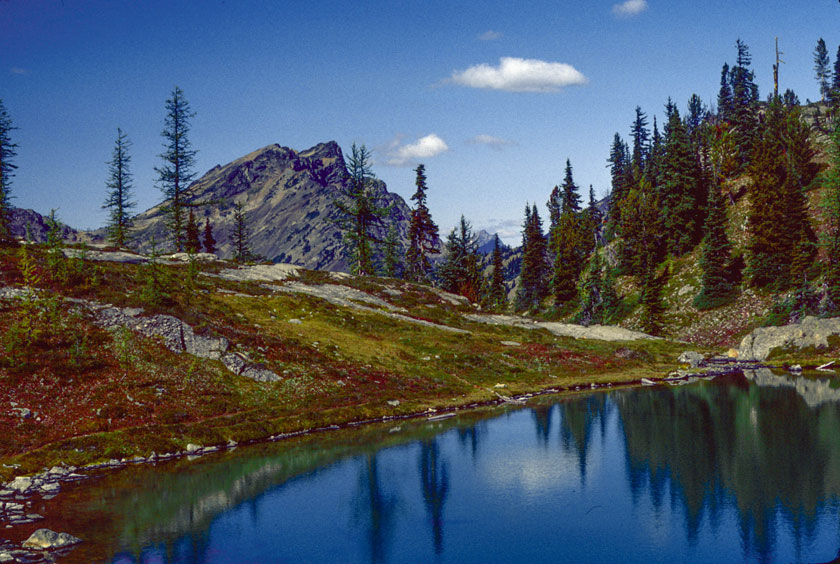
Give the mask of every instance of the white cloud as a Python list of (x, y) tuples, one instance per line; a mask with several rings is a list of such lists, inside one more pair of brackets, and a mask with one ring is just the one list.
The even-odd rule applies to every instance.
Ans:
[(492, 30), (488, 30), (478, 36), (478, 39), (482, 41), (490, 41), (497, 40), (503, 37), (503, 34), (500, 32)]
[(17, 67), (12, 67), (9, 69), (12, 74), (24, 75), (29, 73), (30, 72), (26, 69), (21, 68)]
[(535, 59), (526, 59), (511, 57), (501, 57), (499, 66), (495, 67), (485, 64), (476, 65), (461, 71), (454, 71), (450, 79), (454, 83), (469, 87), (499, 90), (514, 92), (557, 92), (566, 86), (584, 84), (588, 81), (586, 77), (572, 66), (564, 63), (548, 62)]
[(501, 150), (506, 146), (511, 146), (516, 145), (516, 142), (486, 134), (480, 134), (467, 140), (467, 144), (478, 145), (485, 145), (495, 150)]
[(385, 164), (392, 166), (404, 166), (412, 164), (420, 160), (433, 157), (447, 151), (449, 148), (445, 141), (436, 134), (432, 133), (423, 137), (412, 143), (401, 145), (399, 140), (390, 147)]
[(491, 218), (479, 228), (491, 234), (498, 234), (500, 238), (509, 245), (514, 246), (518, 246), (521, 242), (522, 219), (499, 219)]
[(648, 5), (646, 0), (626, 0), (624, 3), (612, 5), (612, 13), (617, 16), (625, 17), (629, 17), (637, 15), (647, 9)]

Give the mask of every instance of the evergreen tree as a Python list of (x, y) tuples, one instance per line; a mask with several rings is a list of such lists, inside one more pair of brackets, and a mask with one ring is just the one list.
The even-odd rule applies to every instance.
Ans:
[(840, 104), (840, 45), (838, 48), (833, 67), (833, 75), (830, 92), (829, 93), (829, 100), (833, 109), (837, 109)]
[(729, 278), (729, 270), (731, 259), (731, 244), (726, 234), (727, 217), (725, 200), (720, 189), (716, 184), (712, 184), (709, 189), (708, 208), (704, 229), (705, 233), (701, 249), (701, 257), (699, 262), (702, 272), (701, 280), (702, 284), (701, 290), (694, 300), (694, 305), (699, 309), (706, 309), (715, 307), (722, 304), (730, 295), (732, 291), (732, 284)]
[(154, 168), (158, 175), (158, 183), (166, 201), (164, 209), (168, 217), (167, 226), (170, 232), (173, 246), (178, 252), (183, 251), (185, 240), (184, 193), (195, 175), (193, 169), (196, 152), (191, 146), (188, 136), (190, 129), (190, 121), (195, 115), (180, 88), (176, 86), (171, 97), (166, 102), (166, 110), (165, 127), (162, 134), (165, 140), (165, 151), (160, 156), (165, 162), (164, 166)]
[(733, 110), (732, 90), (730, 84), (730, 72), (728, 63), (724, 63), (721, 73), (720, 86), (717, 103), (718, 107), (718, 118), (722, 121), (728, 121), (732, 118)]
[(767, 110), (762, 135), (756, 143), (750, 168), (752, 183), (749, 189), (750, 200), (748, 258), (747, 265), (751, 283), (755, 286), (773, 285), (778, 288), (788, 288), (802, 273), (790, 268), (804, 261), (809, 263), (813, 256), (813, 243), (815, 239), (808, 217), (804, 188), (813, 171), (813, 153), (807, 141), (807, 125), (801, 120), (798, 108), (788, 110), (777, 100), (773, 100)]
[(573, 179), (572, 173), (572, 169), (569, 158), (567, 159), (564, 178), (562, 185), (561, 204), (561, 214), (570, 211), (577, 214), (581, 209), (581, 199), (578, 193), (578, 188)]
[(364, 145), (357, 147), (354, 142), (351, 152), (351, 157), (347, 164), (347, 171), (348, 182), (345, 186), (344, 195), (347, 201), (336, 200), (335, 204), (343, 216), (338, 223), (344, 232), (345, 246), (351, 261), (351, 272), (361, 276), (374, 275), (373, 244), (377, 242), (373, 229), (378, 224), (382, 224), (382, 218), (388, 213), (389, 209), (378, 205), (371, 184), (375, 177), (371, 169), (370, 161), (371, 155)]
[(580, 310), (575, 319), (577, 323), (586, 326), (593, 324), (601, 324), (604, 320), (604, 303), (603, 288), (604, 282), (602, 276), (603, 263), (600, 256), (600, 252), (596, 251), (592, 255), (590, 259), (584, 276), (581, 283), (579, 300), (581, 304)]
[(18, 144), (12, 142), (10, 132), (16, 129), (13, 125), (10, 117), (1, 99), (0, 100), (0, 243), (9, 242), (13, 239), (10, 226), (11, 194), (10, 186), (17, 166), (13, 162)]
[(492, 255), (491, 264), (493, 269), (487, 295), (487, 303), (490, 308), (495, 311), (502, 311), (506, 309), (507, 303), (507, 290), (505, 285), (503, 260), (500, 241), (497, 233), (494, 239), (494, 247)]
[(424, 165), (420, 164), (415, 170), (416, 174), (416, 190), (411, 199), (416, 202), (416, 206), (411, 212), (409, 228), (409, 244), (406, 256), (406, 275), (408, 279), (417, 282), (427, 282), (432, 271), (429, 255), (440, 253), (438, 227), (432, 220), (426, 202), (426, 178)]
[(684, 122), (687, 134), (695, 146), (699, 145), (699, 139), (702, 135), (701, 125), (709, 118), (709, 112), (702, 100), (697, 94), (692, 94), (688, 102), (688, 108)]
[(102, 207), (109, 210), (109, 222), (106, 228), (109, 240), (117, 247), (124, 247), (127, 243), (129, 231), (133, 223), (129, 212), (137, 204), (131, 200), (132, 194), (131, 175), (129, 170), (130, 158), (128, 151), (131, 145), (126, 135), (118, 127), (118, 133), (109, 167), (109, 179), (106, 184), (108, 191), (105, 202)]
[(735, 145), (738, 150), (741, 170), (745, 169), (749, 161), (757, 135), (758, 117), (757, 119), (758, 88), (754, 81), (754, 74), (749, 68), (752, 59), (747, 46), (739, 38), (736, 42), (737, 54), (737, 65), (730, 70), (730, 78), (732, 90), (732, 114), (729, 120), (733, 126), (732, 133), (734, 137)]
[(621, 224), (621, 217), (622, 201), (631, 187), (632, 183), (629, 149), (618, 133), (615, 133), (608, 160), (611, 176), (611, 190), (609, 200), (610, 204), (608, 216), (607, 237), (609, 239), (618, 232)]
[(193, 208), (190, 206), (187, 222), (185, 228), (185, 237), (184, 248), (187, 253), (197, 253), (200, 251), (201, 247), (199, 228), (195, 218)]
[(548, 277), (547, 242), (542, 230), (542, 223), (536, 206), (526, 205), (525, 216), (525, 221), (523, 225), (522, 265), (520, 273), (520, 281), (515, 300), (515, 306), (517, 310), (535, 310), (539, 308), (543, 299), (548, 295), (547, 281)]
[(587, 209), (585, 211), (585, 221), (587, 225), (587, 230), (590, 235), (590, 241), (592, 242), (593, 248), (601, 241), (601, 226), (603, 219), (601, 211), (598, 209), (593, 186), (590, 184), (589, 191), (589, 201)]
[(386, 238), (383, 244), (383, 273), (386, 277), (397, 278), (401, 278), (403, 274), (403, 266), (400, 254), (400, 248), (399, 235), (395, 225), (391, 223)]
[(638, 176), (644, 170), (648, 154), (650, 149), (649, 144), (650, 131), (646, 128), (648, 124), (646, 115), (638, 105), (635, 110), (636, 116), (631, 128), (631, 136), (633, 140), (633, 146), (631, 158), (631, 163), (634, 176)]
[(203, 244), (206, 253), (214, 254), (216, 250), (216, 242), (213, 236), (212, 228), (209, 222), (209, 218), (206, 218), (204, 228), (204, 239)]
[(662, 273), (657, 274), (657, 266), (655, 261), (647, 261), (649, 265), (642, 278), (640, 303), (641, 307), (640, 323), (644, 332), (654, 335), (661, 335), (663, 328), (663, 320), (665, 308), (663, 300), (663, 291), (669, 275), (667, 266)]
[(821, 100), (825, 101), (831, 90), (831, 77), (829, 57), (825, 41), (820, 37), (814, 52), (814, 69), (816, 78), (821, 96)]
[(446, 255), (439, 269), (438, 274), (443, 289), (466, 297), (471, 301), (477, 303), (483, 294), (483, 279), (479, 265), (476, 239), (470, 224), (462, 215), (458, 228), (453, 228), (447, 239), (446, 246)]
[(666, 234), (666, 251), (678, 256), (691, 250), (700, 239), (702, 231), (702, 216), (696, 212), (704, 208), (706, 189), (702, 184), (702, 177), (699, 163), (677, 109), (673, 107), (670, 113), (662, 165), (661, 201), (662, 207), (662, 225)]
[(828, 296), (831, 303), (829, 308), (832, 312), (840, 309), (840, 123), (837, 123), (832, 134), (829, 149), (829, 167), (824, 174), (825, 196), (823, 206), (826, 216), (826, 232), (823, 242), (827, 259), (824, 265)]
[(243, 202), (236, 202), (234, 208), (234, 228), (232, 236), (232, 242), (234, 250), (234, 261), (242, 263), (250, 261), (254, 258), (250, 247), (249, 232), (246, 220)]
[(786, 108), (790, 109), (794, 107), (799, 106), (801, 103), (798, 97), (793, 90), (787, 88), (782, 96), (782, 102)]

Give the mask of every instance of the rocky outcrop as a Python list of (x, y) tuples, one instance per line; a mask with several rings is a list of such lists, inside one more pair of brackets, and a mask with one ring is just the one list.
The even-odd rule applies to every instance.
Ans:
[(463, 317), (473, 321), (496, 325), (504, 325), (532, 329), (544, 329), (557, 336), (609, 341), (624, 341), (658, 339), (650, 335), (616, 326), (591, 325), (587, 327), (579, 325), (554, 322), (540, 322), (524, 317), (509, 315), (497, 315), (467, 314)]
[[(347, 182), (345, 161), (338, 145), (332, 141), (299, 152), (276, 144), (265, 147), (223, 166), (216, 166), (189, 187), (184, 199), (189, 203), (208, 202), (194, 209), (202, 226), (206, 218), (212, 226), (219, 255), (228, 258), (233, 255), (234, 206), (240, 202), (244, 207), (252, 251), (274, 262), (288, 263), (319, 270), (347, 270), (343, 252), (342, 235), (337, 221), (341, 215), (335, 204), (336, 199), (340, 199)], [(168, 240), (162, 203), (136, 216), (132, 239), (142, 252), (149, 251), (152, 236), (160, 247)], [(388, 192), (384, 183), (378, 180), (373, 183), (377, 204), (391, 209), (385, 223), (396, 225), (403, 244), (406, 240), (410, 209), (399, 195)], [(384, 239), (388, 228), (383, 226), (376, 235)], [(104, 237), (104, 232), (100, 231), (97, 236)]]
[(81, 539), (67, 533), (57, 533), (49, 529), (37, 529), (23, 544), (24, 547), (42, 549), (59, 549), (68, 547), (82, 542)]
[[(10, 207), (10, 226), (12, 235), (17, 238), (22, 239), (28, 239), (35, 242), (46, 242), (49, 229), (47, 222), (47, 217), (33, 210), (20, 208)], [(78, 242), (86, 238), (83, 234), (72, 228), (63, 224), (62, 225), (59, 220), (62, 238), (66, 241), (73, 242)]]
[(810, 349), (818, 350), (830, 348), (829, 338), (840, 336), (840, 318), (821, 319), (808, 316), (801, 323), (778, 327), (757, 328), (741, 340), (738, 352), (738, 360), (749, 360), (762, 361), (768, 359), (774, 352), (791, 351)]

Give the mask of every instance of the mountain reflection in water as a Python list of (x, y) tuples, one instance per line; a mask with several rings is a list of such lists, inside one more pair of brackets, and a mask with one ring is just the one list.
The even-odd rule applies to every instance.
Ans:
[(186, 563), (190, 562), (530, 562), (827, 562), (837, 557), (840, 546), (840, 389), (834, 380), (756, 372), (678, 387), (660, 386), (576, 396), (520, 408), (468, 413), (443, 421), (380, 426), (248, 448), (189, 464), (124, 470), (57, 497), (60, 525), (88, 541), (70, 555), (70, 561)]

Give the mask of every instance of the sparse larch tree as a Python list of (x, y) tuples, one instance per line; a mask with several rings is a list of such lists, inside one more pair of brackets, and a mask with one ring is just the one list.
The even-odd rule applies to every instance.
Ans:
[(13, 160), (16, 155), (17, 144), (12, 143), (10, 132), (16, 128), (12, 124), (11, 119), (1, 99), (0, 100), (0, 243), (11, 241), (12, 237), (10, 226), (10, 219), (11, 197), (10, 188), (16, 165), (13, 164)]
[(428, 255), (440, 253), (438, 227), (432, 220), (426, 202), (426, 178), (424, 165), (420, 164), (415, 170), (416, 174), (416, 190), (411, 199), (416, 202), (416, 206), (411, 212), (409, 228), (409, 245), (406, 254), (406, 278), (416, 282), (427, 282), (432, 269)]
[(109, 210), (109, 222), (106, 228), (109, 240), (117, 247), (124, 247), (128, 240), (129, 231), (133, 223), (130, 212), (136, 204), (132, 199), (132, 187), (129, 166), (131, 159), (129, 152), (131, 142), (119, 127), (109, 167), (109, 178), (106, 184), (107, 194), (103, 209)]
[(344, 190), (345, 200), (336, 200), (335, 204), (342, 216), (338, 223), (344, 232), (345, 243), (351, 263), (351, 270), (355, 275), (368, 276), (375, 274), (373, 245), (377, 241), (373, 230), (376, 225), (382, 223), (382, 218), (388, 213), (389, 209), (378, 205), (370, 185), (375, 178), (370, 165), (371, 154), (364, 145), (358, 147), (353, 143), (351, 153), (351, 157), (347, 165), (348, 186)]
[(184, 192), (195, 175), (193, 169), (196, 152), (191, 146), (188, 136), (190, 129), (190, 119), (195, 116), (181, 89), (176, 86), (170, 99), (166, 101), (167, 113), (163, 132), (165, 152), (159, 155), (165, 162), (164, 166), (154, 168), (158, 175), (158, 184), (165, 197), (165, 209), (167, 216), (167, 224), (174, 248), (179, 252), (184, 250), (185, 240), (185, 209)]
[(236, 202), (234, 208), (234, 230), (232, 236), (232, 241), (234, 249), (234, 259), (238, 262), (246, 262), (253, 259), (253, 255), (250, 249), (249, 234), (245, 216), (244, 205), (242, 202)]

